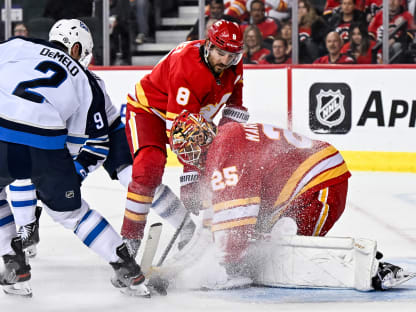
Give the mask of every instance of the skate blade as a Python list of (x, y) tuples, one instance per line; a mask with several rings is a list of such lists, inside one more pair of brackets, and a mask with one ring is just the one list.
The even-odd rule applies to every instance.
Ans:
[(151, 296), (150, 292), (146, 286), (143, 283), (139, 285), (122, 288), (120, 291), (124, 294), (129, 296), (146, 298), (150, 298)]
[(394, 279), (396, 280), (389, 282), (391, 283), (387, 283), (384, 285), (387, 289), (396, 287), (406, 282), (415, 277), (416, 277), (416, 272), (404, 272), (403, 277), (399, 279)]
[(3, 290), (6, 294), (11, 295), (25, 297), (32, 297), (32, 290), (29, 281), (24, 281), (26, 282), (20, 282), (10, 285), (3, 285)]
[(34, 258), (37, 254), (37, 250), (36, 245), (31, 245), (33, 246), (29, 246), (26, 248), (24, 250), (26, 254), (29, 258)]

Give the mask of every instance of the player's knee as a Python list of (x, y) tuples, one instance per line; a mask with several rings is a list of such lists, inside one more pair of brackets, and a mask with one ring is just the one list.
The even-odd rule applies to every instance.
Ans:
[(62, 225), (66, 228), (72, 230), (74, 230), (88, 211), (89, 211), (89, 205), (83, 200), (82, 199), (81, 205), (78, 209), (71, 211), (56, 211), (51, 209), (46, 205), (44, 203), (44, 208), (52, 219), (56, 222), (61, 224)]
[(149, 146), (140, 150), (138, 154), (134, 160), (132, 177), (133, 179), (133, 183), (145, 186), (153, 189), (157, 187), (161, 183), (165, 165), (166, 163), (166, 156), (165, 152), (161, 149), (157, 147), (153, 146)]

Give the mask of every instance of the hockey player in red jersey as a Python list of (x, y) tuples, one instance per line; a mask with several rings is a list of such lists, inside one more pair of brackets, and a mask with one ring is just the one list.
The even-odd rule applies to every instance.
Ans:
[[(266, 124), (250, 124), (228, 123), (219, 127), (216, 135), (213, 126), (200, 115), (184, 111), (174, 122), (170, 142), (173, 150), (183, 164), (192, 165), (201, 170), (201, 184), (204, 193), (199, 196), (209, 194), (210, 209), (212, 213), (211, 229), (215, 243), (221, 253), (220, 263), (224, 267), (228, 277), (226, 281), (222, 280), (220, 285), (214, 285), (215, 289), (247, 286), (251, 284), (248, 249), (251, 242), (278, 228), (285, 221), (286, 226), (291, 226), (293, 234), (308, 236), (325, 236), (344, 212), (350, 173), (343, 158), (337, 149), (328, 143), (308, 138), (290, 131)], [(392, 279), (399, 278), (401, 268), (390, 264), (380, 262), (378, 273), (373, 279), (373, 287), (377, 289), (389, 286)], [(383, 284), (385, 276), (389, 281)]]
[(243, 44), (242, 35), (237, 24), (224, 20), (220, 20), (212, 25), (208, 32), (208, 39), (182, 43), (161, 60), (150, 73), (135, 85), (134, 92), (128, 95), (126, 118), (126, 133), (134, 160), (133, 166), (132, 181), (129, 185), (124, 220), (121, 233), (127, 242), (133, 243), (142, 238), (148, 212), (154, 196), (155, 189), (161, 182), (167, 155), (166, 146), (173, 121), (183, 109), (196, 113), (202, 114), (207, 120), (212, 121), (224, 105), (222, 123), (231, 120), (243, 122), (248, 120), (248, 113), (242, 105), (243, 67), (241, 59)]

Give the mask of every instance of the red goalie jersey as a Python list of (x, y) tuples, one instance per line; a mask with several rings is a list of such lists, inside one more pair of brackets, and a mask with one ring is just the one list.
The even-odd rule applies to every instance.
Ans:
[(312, 140), (289, 131), (271, 125), (261, 124), (246, 124), (230, 123), (220, 127), (218, 134), (209, 148), (203, 181), (213, 191), (211, 200), (213, 209), (212, 229), (216, 242), (225, 253), (225, 262), (231, 263), (240, 261), (250, 240), (255, 234), (269, 231), (281, 216), (290, 217), (296, 221), (299, 235), (324, 236), (344, 211), (347, 191), (347, 183), (350, 173), (340, 153), (330, 144), (320, 141)]
[(135, 94), (128, 94), (128, 104), (132, 111), (143, 110), (157, 115), (166, 121), (166, 129), (169, 136), (173, 120), (184, 109), (194, 113), (201, 113), (206, 120), (212, 121), (223, 105), (242, 107), (243, 66), (242, 62), (226, 70), (216, 78), (203, 60), (203, 48), (204, 40), (197, 40), (183, 43), (174, 49), (163, 59), (158, 63), (151, 73), (145, 76), (135, 87)]

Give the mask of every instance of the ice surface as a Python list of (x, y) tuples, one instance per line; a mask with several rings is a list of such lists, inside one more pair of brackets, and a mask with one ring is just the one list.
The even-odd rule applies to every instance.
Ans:
[[(386, 292), (361, 292), (350, 290), (258, 288), (230, 291), (205, 292), (199, 291), (172, 291), (165, 297), (155, 297), (148, 299), (126, 297), (113, 288), (109, 281), (112, 271), (111, 267), (79, 242), (73, 233), (56, 224), (46, 215), (42, 215), (40, 230), (41, 242), (38, 247), (38, 256), (31, 261), (33, 295), (32, 299), (11, 297), (0, 292), (0, 312), (89, 311), (111, 312), (150, 311), (154, 312), (175, 311), (343, 311), (416, 311), (416, 281), (411, 281), (397, 289)], [(364, 237), (377, 240), (379, 248), (384, 254), (385, 258), (415, 271), (416, 267), (416, 190), (416, 174), (354, 172), (351, 178), (346, 211), (329, 235), (334, 236)], [(120, 229), (124, 210), (125, 192), (117, 182), (111, 181), (101, 169), (89, 177), (83, 187), (83, 195), (93, 209), (99, 210), (112, 224), (116, 229)], [(168, 168), (163, 180), (178, 194), (178, 184), (179, 168)], [(167, 244), (174, 231), (167, 223), (162, 232), (162, 247)], [(148, 218), (150, 223), (162, 220), (151, 213)], [(161, 255), (159, 250), (156, 259)]]

